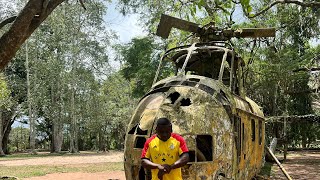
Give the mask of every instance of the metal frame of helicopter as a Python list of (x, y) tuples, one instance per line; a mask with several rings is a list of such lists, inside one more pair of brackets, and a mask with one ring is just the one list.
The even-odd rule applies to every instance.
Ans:
[[(160, 117), (166, 117), (172, 120), (173, 131), (184, 136), (190, 150), (191, 160), (183, 170), (184, 179), (246, 179), (251, 178), (257, 174), (262, 166), (262, 159), (264, 151), (264, 116), (259, 106), (245, 95), (243, 88), (242, 68), (244, 64), (243, 60), (232, 50), (217, 44), (228, 40), (232, 37), (258, 37), (274, 35), (274, 29), (243, 29), (238, 31), (230, 30), (219, 30), (211, 25), (201, 29), (197, 24), (163, 15), (159, 25), (157, 34), (162, 37), (167, 38), (172, 27), (193, 32), (200, 39), (200, 43), (174, 48), (166, 52), (161, 59), (153, 85), (149, 92), (141, 99), (128, 127), (125, 144), (125, 170), (127, 179), (150, 179), (150, 172), (142, 168), (139, 159), (144, 142), (155, 132), (154, 121)], [(162, 62), (167, 58), (176, 65), (176, 75), (156, 82), (159, 75)], [(224, 85), (224, 77), (230, 80)], [(196, 74), (187, 74), (188, 70)]]

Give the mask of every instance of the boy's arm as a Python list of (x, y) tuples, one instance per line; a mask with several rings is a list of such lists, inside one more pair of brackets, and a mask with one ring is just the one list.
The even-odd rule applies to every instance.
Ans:
[(175, 163), (170, 166), (171, 169), (174, 169), (182, 167), (188, 163), (189, 159), (189, 154), (190, 153), (187, 152), (183, 153), (180, 157)]

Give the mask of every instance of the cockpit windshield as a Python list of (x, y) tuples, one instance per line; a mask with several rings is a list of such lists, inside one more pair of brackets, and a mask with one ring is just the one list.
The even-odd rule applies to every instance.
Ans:
[[(208, 77), (213, 79), (220, 80), (226, 85), (231, 85), (230, 77), (233, 76), (231, 72), (235, 72), (236, 68), (237, 68), (234, 62), (235, 57), (233, 51), (224, 47), (208, 45), (198, 44), (194, 44), (190, 46), (184, 46), (175, 48), (168, 51), (163, 56), (159, 65), (158, 71), (155, 78), (154, 83), (158, 80), (165, 78), (164, 73), (171, 76), (174, 75), (187, 75), (189, 74), (194, 75), (198, 75)], [(171, 73), (167, 73), (169, 68), (171, 63)]]

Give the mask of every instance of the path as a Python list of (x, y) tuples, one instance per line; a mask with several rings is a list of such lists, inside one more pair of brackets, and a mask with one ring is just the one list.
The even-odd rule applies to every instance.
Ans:
[[(123, 162), (123, 152), (111, 152), (113, 153), (99, 154), (84, 154), (69, 156), (55, 156), (34, 158), (24, 159), (20, 159), (0, 161), (0, 166), (14, 166), (37, 165), (63, 165), (70, 164), (68, 165), (83, 164), (97, 163), (114, 162)], [(283, 164), (284, 167), (293, 179), (309, 179), (315, 180), (320, 179), (320, 151), (299, 151), (295, 152), (289, 152), (288, 159)], [(125, 180), (125, 176), (124, 171), (111, 171), (109, 172), (104, 172), (86, 173), (82, 172), (64, 173), (60, 173), (48, 174), (44, 176), (35, 177), (29, 178), (24, 179), (26, 180), (57, 180), (55, 179), (64, 180), (98, 180), (102, 179), (105, 180), (116, 179), (121, 180)], [(279, 179), (284, 180), (286, 179), (279, 168), (274, 164), (272, 168), (272, 171), (270, 179), (275, 180)]]
[[(289, 155), (287, 160), (283, 163), (282, 164), (285, 169), (292, 178), (293, 179), (299, 179), (304, 180), (302, 179), (315, 180), (320, 180), (320, 151), (297, 151), (295, 152), (289, 152)], [(274, 165), (273, 170), (274, 168), (275, 172), (273, 175), (272, 173), (271, 179), (287, 180), (283, 174), (278, 166)]]

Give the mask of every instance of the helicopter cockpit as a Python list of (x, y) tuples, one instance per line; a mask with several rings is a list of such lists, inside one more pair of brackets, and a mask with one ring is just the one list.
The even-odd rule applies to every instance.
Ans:
[(239, 58), (233, 50), (225, 47), (226, 46), (219, 46), (212, 43), (196, 43), (186, 46), (182, 46), (168, 50), (161, 59), (156, 76), (154, 80), (154, 84), (160, 75), (162, 79), (164, 77), (161, 74), (167, 66), (164, 64), (169, 62), (174, 64), (175, 70), (174, 75), (176, 76), (194, 75), (203, 76), (215, 80), (220, 81), (234, 92), (237, 94), (240, 94), (238, 81), (240, 73), (239, 71), (244, 64), (241, 58)]

